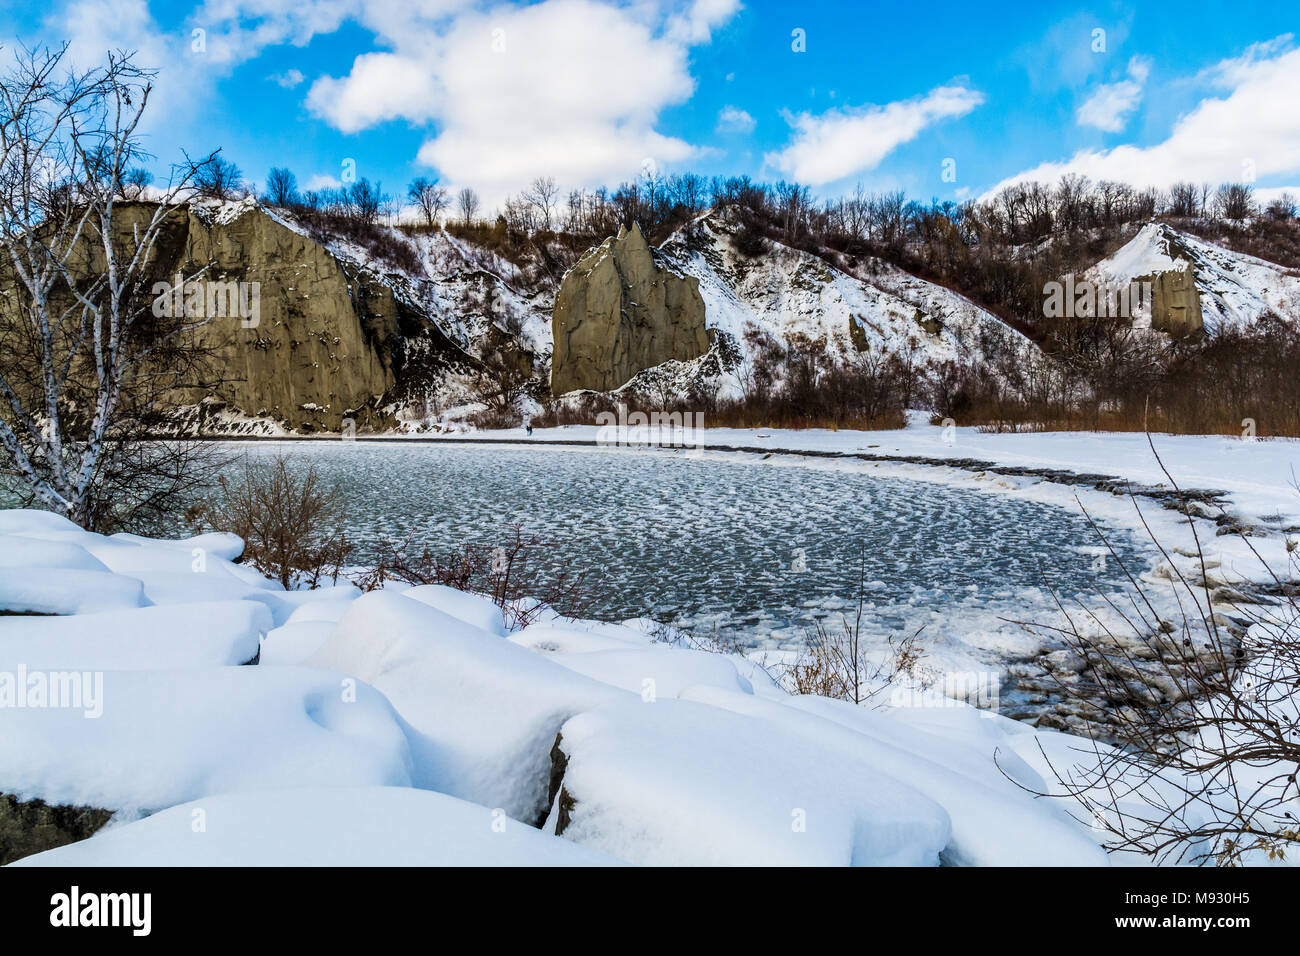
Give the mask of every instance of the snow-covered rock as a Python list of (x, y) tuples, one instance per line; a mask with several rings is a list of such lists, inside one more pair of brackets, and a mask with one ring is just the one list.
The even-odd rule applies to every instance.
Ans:
[(0, 618), (0, 669), (11, 670), (21, 663), (32, 669), (51, 671), (157, 670), (208, 668), (244, 664), (257, 656), (259, 637), (272, 628), (271, 616), (264, 604), (248, 601), (215, 601), (198, 603), (134, 608), (64, 616)]
[(101, 571), (60, 568), (21, 568), (11, 567), (0, 570), (0, 611), (45, 614), (77, 614), (143, 606), (145, 602), (143, 584), (136, 578)]
[[(791, 697), (757, 660), (691, 648), (682, 636), (644, 619), (617, 624), (565, 619), (553, 611), (511, 634), (497, 605), (482, 596), (440, 587), (387, 588), (363, 595), (352, 585), (291, 592), (232, 561), (240, 545), (220, 535), (175, 542), (85, 533), (54, 515), (0, 511), (0, 541), (29, 560), (0, 564), (0, 596), (65, 612), (65, 617), (0, 617), (0, 792), (18, 800), (111, 811), (115, 818), (99, 836), (31, 859), (33, 864), (404, 864), (489, 863), (840, 864), (1105, 864), (1095, 835), (1038, 792), (1054, 790), (1039, 749), (1059, 760), (1084, 741), (1048, 734), (928, 692), (884, 696), (873, 709), (817, 697)], [(26, 841), (27, 853), (57, 841)]]
[(632, 647), (649, 647), (653, 642), (648, 636), (637, 634), (630, 629), (613, 625), (596, 626), (591, 622), (538, 622), (510, 635), (509, 640), (545, 655), (557, 654), (566, 655)]
[[(289, 622), (268, 632), (261, 643), (259, 665), (302, 664), (312, 657), (329, 638), (334, 629), (334, 622), (326, 620), (290, 620)], [(325, 603), (324, 607), (333, 606)]]
[(319, 622), (334, 624), (345, 614), (354, 598), (350, 597), (342, 600), (326, 600), (303, 603), (294, 610), (285, 623), (294, 624)]
[[(825, 748), (827, 766), (863, 763), (918, 790), (945, 808), (952, 823), (952, 841), (944, 848), (944, 860), (951, 864), (994, 866), (1105, 865), (1105, 855), (1056, 802), (1034, 799), (1029, 793), (1046, 791), (1044, 780), (1003, 744), (1000, 751), (994, 739), (980, 746), (965, 745), (906, 726), (891, 715), (842, 701), (804, 695), (782, 703), (697, 687), (687, 694), (690, 698), (767, 721), (807, 740), (809, 746)], [(937, 709), (950, 710), (962, 705), (935, 702)]]
[(42, 540), (19, 535), (0, 535), (0, 569), (17, 568), (56, 568), (107, 572), (109, 568), (78, 544), (70, 542)]
[(404, 596), (425, 603), (465, 622), (497, 636), (505, 636), (508, 632), (501, 608), (488, 598), (442, 585), (433, 584), (417, 586), (403, 592)]
[[(755, 334), (778, 343), (803, 342), (803, 348), (820, 346), (839, 356), (869, 350), (879, 355), (911, 355), (918, 364), (930, 360), (985, 364), (989, 357), (998, 354), (1026, 359), (1041, 354), (1031, 341), (992, 314), (956, 293), (876, 259), (855, 265), (849, 273), (816, 256), (775, 242), (759, 258), (746, 257), (735, 245), (740, 226), (732, 217), (710, 213), (695, 220), (664, 243), (662, 251), (682, 273), (696, 277), (705, 303), (707, 328), (725, 335), (740, 351), (742, 365), (753, 361), (751, 337)], [(739, 386), (724, 379), (722, 388)]]
[(551, 745), (566, 719), (622, 695), (621, 691), (582, 676), (429, 605), (396, 593), (375, 592), (356, 600), (328, 640), (307, 663), (349, 674), (373, 685), (391, 701), (407, 728), (414, 765), (414, 785), (437, 790), (503, 810), (516, 819), (534, 821), (545, 811)]
[(192, 553), (197, 550), (232, 563), (242, 555), (244, 548), (244, 542), (238, 535), (227, 532), (210, 532), (176, 540), (149, 538), (129, 533), (119, 533), (111, 536), (111, 541), (130, 542), (149, 547), (165, 547)]
[[(410, 784), (408, 745), (391, 706), (376, 690), (339, 674), (301, 668), (220, 667), (206, 670), (124, 671), (79, 674), (81, 694), (74, 706), (47, 706), (8, 706), (0, 707), (0, 792), (45, 802), (132, 812), (148, 812), (222, 792), (297, 786), (402, 786)], [(39, 675), (53, 683), (56, 675)]]
[(88, 840), (26, 858), (15, 865), (83, 867), (106, 866), (532, 866), (617, 865), (619, 861), (465, 801), (429, 791), (395, 787), (343, 787), (286, 789), (218, 795), (176, 806), (130, 824), (107, 828)]
[[(1127, 285), (1130, 281), (1190, 271), (1198, 293), (1202, 324), (1208, 333), (1248, 326), (1267, 314), (1294, 315), (1300, 312), (1300, 275), (1279, 265), (1218, 246), (1177, 230), (1165, 223), (1152, 222), (1143, 226), (1128, 243), (1089, 270), (1088, 277), (1112, 287)], [(1150, 314), (1140, 314), (1134, 318), (1136, 327), (1150, 327)]]
[(32, 536), (38, 536), (44, 532), (69, 532), (82, 533), (82, 529), (69, 519), (51, 512), (32, 509), (0, 509), (0, 534), (9, 535), (13, 534)]
[(628, 699), (576, 717), (565, 723), (559, 747), (565, 758), (562, 781), (545, 828), (590, 847), (638, 864), (714, 865), (935, 865), (951, 836), (949, 816), (937, 802), (860, 760), (850, 761), (781, 725), (732, 713), (702, 703), (662, 699), (650, 704)]
[(746, 694), (753, 692), (750, 682), (740, 675), (732, 661), (723, 655), (696, 650), (674, 648), (661, 645), (643, 648), (615, 648), (578, 653), (549, 655), (549, 659), (579, 673), (650, 699), (660, 697), (679, 697), (688, 686), (703, 685)]

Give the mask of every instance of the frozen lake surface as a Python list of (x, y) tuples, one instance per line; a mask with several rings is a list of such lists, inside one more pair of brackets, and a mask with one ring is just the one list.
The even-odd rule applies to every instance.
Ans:
[[(810, 467), (776, 467), (758, 460), (721, 460), (667, 452), (322, 441), (231, 445), (235, 453), (255, 460), (283, 453), (314, 462), (328, 481), (338, 481), (346, 499), (348, 533), (359, 550), (352, 563), (365, 563), (385, 540), (407, 539), (442, 553), (466, 542), (500, 543), (510, 522), (554, 545), (553, 558), (588, 573), (597, 599), (584, 616), (613, 620), (646, 616), (700, 633), (714, 631), (752, 647), (797, 646), (815, 620), (856, 606), (861, 548), (865, 551), (870, 630), (881, 638), (925, 626), (924, 642), (937, 651), (948, 644), (997, 653), (1020, 632), (1003, 619), (1036, 619), (1055, 607), (1048, 587), (1064, 599), (1120, 589), (1125, 577), (1115, 561), (1096, 558), (1099, 540), (1082, 513), (1008, 496), (961, 490), (937, 483)], [(1107, 528), (1111, 543), (1126, 561), (1140, 553), (1130, 533)]]

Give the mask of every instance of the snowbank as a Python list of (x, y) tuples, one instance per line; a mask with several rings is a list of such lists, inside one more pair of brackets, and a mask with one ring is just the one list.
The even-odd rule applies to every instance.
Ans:
[(618, 865), (618, 861), (462, 800), (427, 791), (392, 787), (288, 789), (216, 796), (180, 805), (128, 825), (107, 829), (85, 841), (26, 858), (18, 866), (527, 866)]
[(61, 568), (25, 568), (9, 567), (0, 572), (0, 610), (22, 613), (51, 614), (83, 614), (116, 609), (141, 607), (145, 602), (143, 586), (139, 579), (107, 572)]
[(307, 663), (350, 674), (373, 685), (391, 701), (407, 727), (413, 760), (414, 785), (434, 789), (498, 809), (517, 819), (532, 821), (545, 811), (550, 749), (560, 727), (570, 716), (616, 698), (620, 691), (571, 671), (433, 607), (400, 594), (374, 592), (357, 600), (337, 625), (333, 635)]
[(69, 542), (43, 540), (17, 535), (2, 535), (0, 539), (0, 568), (55, 568), (107, 572), (109, 568), (79, 545)]
[(320, 620), (292, 621), (269, 631), (262, 642), (259, 663), (265, 665), (302, 664), (312, 657), (329, 638), (334, 628), (333, 622)]
[(404, 596), (425, 603), (486, 632), (498, 636), (505, 636), (508, 632), (501, 608), (488, 598), (436, 584), (413, 587), (402, 592)]
[[(1105, 854), (1054, 801), (1031, 798), (1029, 791), (1041, 792), (1048, 789), (1042, 778), (994, 737), (981, 746), (965, 745), (901, 725), (894, 717), (842, 701), (806, 696), (791, 699), (788, 705), (698, 687), (690, 698), (768, 721), (832, 753), (825, 762), (833, 767), (858, 761), (912, 787), (944, 807), (951, 819), (952, 839), (943, 852), (948, 864), (991, 866), (1106, 865)], [(950, 701), (942, 709), (962, 706)]]
[(574, 841), (634, 863), (696, 865), (935, 865), (951, 836), (948, 813), (925, 795), (861, 762), (836, 761), (830, 752), (783, 728), (698, 703), (670, 700), (647, 703), (626, 700), (574, 718), (565, 724), (559, 746), (567, 759), (562, 786), (545, 827)]
[(0, 792), (51, 803), (147, 812), (222, 792), (296, 786), (409, 785), (409, 755), (404, 735), (388, 702), (372, 688), (329, 672), (299, 668), (231, 667), (192, 671), (107, 672), (87, 676), (80, 706), (0, 707)]
[(45, 670), (149, 670), (192, 669), (243, 664), (257, 656), (260, 636), (272, 628), (271, 616), (264, 604), (248, 601), (217, 601), (139, 608), (55, 617), (0, 617), (0, 668), (12, 668), (19, 663)]
[(39, 864), (360, 865), (599, 863), (771, 865), (1098, 865), (1107, 862), (1091, 831), (1068, 816), (1068, 803), (1032, 796), (1053, 786), (1040, 747), (1056, 760), (1086, 758), (1087, 741), (1034, 729), (930, 693), (884, 695), (873, 709), (821, 698), (791, 696), (753, 660), (688, 648), (671, 632), (643, 620), (616, 624), (563, 620), (554, 614), (509, 635), (499, 608), (483, 597), (439, 587), (390, 588), (363, 595), (352, 586), (289, 592), (233, 561), (241, 546), (219, 535), (173, 543), (86, 534), (56, 516), (12, 511), (0, 513), (6, 562), (0, 566), (0, 600), (67, 611), (64, 617), (0, 617), (0, 794), (114, 811), (114, 822), (97, 837), (29, 860)]

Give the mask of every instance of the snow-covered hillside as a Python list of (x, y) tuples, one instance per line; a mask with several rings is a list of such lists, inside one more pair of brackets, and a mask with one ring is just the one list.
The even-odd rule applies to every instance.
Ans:
[[(734, 212), (707, 212), (671, 236), (659, 250), (658, 260), (672, 271), (698, 279), (711, 346), (708, 355), (686, 361), (670, 360), (641, 372), (623, 386), (663, 396), (706, 388), (728, 398), (742, 395), (762, 353), (771, 347), (843, 357), (897, 356), (916, 368), (950, 361), (1011, 383), (1044, 358), (1036, 343), (954, 290), (914, 276), (878, 258), (820, 257), (767, 238), (757, 256), (741, 252), (743, 226)], [(205, 214), (227, 222), (258, 209), (288, 228), (319, 241), (349, 272), (387, 286), (429, 336), (402, 329), (404, 358), (398, 387), (387, 393), (385, 409), (405, 425), (477, 406), (475, 361), (503, 355), (524, 356), (540, 380), (554, 353), (552, 318), (558, 277), (537, 263), (521, 265), (442, 229), (416, 234), (380, 226), (379, 245), (336, 237), (321, 237), (284, 210), (269, 210), (250, 200), (212, 205)], [(1174, 310), (1210, 331), (1249, 325), (1266, 314), (1300, 315), (1300, 275), (1271, 263), (1221, 248), (1154, 221), (1141, 228), (1127, 244), (1091, 269), (1087, 277), (1111, 290), (1136, 279), (1169, 278), (1145, 312)], [(1151, 326), (1151, 313), (1134, 317), (1138, 328)], [(1201, 316), (1195, 317), (1197, 300), (1186, 280), (1194, 275)], [(552, 252), (559, 263), (572, 252), (556, 248)]]
[[(356, 268), (378, 273), (397, 295), (424, 311), (440, 330), (469, 353), (475, 355), (494, 321), (501, 329), (518, 335), (523, 346), (540, 354), (550, 350), (550, 313), (552, 293), (531, 289), (526, 275), (514, 264), (494, 252), (461, 240), (445, 231), (409, 235), (393, 229), (390, 234), (395, 242), (408, 246), (419, 263), (419, 269), (406, 269), (378, 259), (359, 243), (338, 237), (326, 237), (322, 243), (332, 255)], [(262, 209), (292, 230), (311, 236), (311, 231), (284, 210)], [(245, 199), (239, 205), (250, 207), (256, 200)]]
[(725, 334), (746, 354), (753, 334), (784, 344), (820, 345), (838, 356), (864, 351), (905, 357), (917, 364), (951, 361), (990, 365), (1000, 358), (1022, 359), (1039, 354), (1036, 345), (995, 316), (956, 293), (876, 259), (859, 264), (852, 275), (811, 254), (771, 241), (762, 255), (751, 258), (738, 251), (735, 240), (740, 228), (730, 217), (710, 213), (672, 236), (661, 249), (682, 273), (698, 278), (709, 328)]
[[(1135, 236), (1114, 254), (1098, 263), (1089, 272), (1088, 277), (1110, 287), (1120, 287), (1134, 280), (1171, 272), (1181, 272), (1191, 267), (1200, 299), (1202, 318), (1206, 331), (1212, 334), (1222, 330), (1247, 326), (1270, 314), (1295, 317), (1300, 314), (1300, 273), (1248, 255), (1223, 248), (1177, 230), (1165, 223), (1152, 222), (1143, 226)], [(1150, 315), (1135, 317), (1138, 327), (1150, 324)]]
[[(674, 235), (661, 247), (666, 265), (699, 279), (708, 328), (724, 335), (747, 358), (752, 358), (754, 336), (780, 344), (819, 348), (840, 356), (866, 350), (881, 355), (897, 354), (917, 363), (952, 361), (987, 364), (1039, 355), (1038, 347), (990, 313), (956, 293), (875, 259), (857, 265), (852, 275), (815, 256), (774, 242), (757, 260), (746, 257), (735, 248), (737, 226), (727, 214), (708, 213)], [(414, 270), (379, 261), (357, 243), (339, 239), (324, 240), (331, 253), (354, 267), (380, 274), (399, 297), (420, 309), (446, 336), (475, 357), (506, 339), (512, 341), (546, 361), (553, 351), (551, 316), (555, 293), (554, 283), (531, 277), (509, 260), (442, 231), (412, 236), (394, 232), (394, 238), (412, 248), (420, 267)], [(687, 379), (699, 371), (697, 363), (666, 363), (665, 372)], [(735, 370), (714, 381), (715, 386), (734, 393), (741, 388)], [(305, 227), (277, 211), (276, 218), (305, 235)], [(455, 389), (443, 388), (442, 400), (455, 401)]]

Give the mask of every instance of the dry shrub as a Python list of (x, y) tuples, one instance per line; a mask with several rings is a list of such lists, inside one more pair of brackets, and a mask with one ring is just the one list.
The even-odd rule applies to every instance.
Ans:
[(864, 546), (860, 552), (856, 611), (853, 618), (843, 615), (838, 626), (830, 626), (820, 620), (809, 633), (806, 646), (793, 663), (786, 665), (782, 676), (786, 685), (797, 693), (815, 695), (862, 704), (868, 703), (899, 679), (916, 679), (923, 652), (918, 645), (920, 630), (910, 635), (890, 636), (884, 656), (871, 653), (866, 643), (863, 619), (866, 611), (866, 559)]
[[(1071, 813), (1101, 835), (1107, 850), (1135, 853), (1163, 863), (1230, 866), (1263, 860), (1283, 860), (1300, 845), (1298, 769), (1300, 762), (1300, 564), (1292, 546), (1288, 580), (1277, 576), (1244, 533), (1241, 538), (1268, 578), (1261, 587), (1242, 586), (1229, 597), (1213, 581), (1207, 556), (1194, 526), (1195, 544), (1188, 571), (1180, 570), (1148, 527), (1146, 532), (1175, 574), (1171, 583), (1180, 612), (1171, 620), (1162, 620), (1153, 602), (1151, 587), (1131, 572), (1102, 535), (1102, 541), (1134, 585), (1131, 601), (1106, 600), (1116, 617), (1107, 620), (1088, 608), (1065, 609), (1063, 625), (1024, 624), (1031, 633), (1062, 643), (1086, 663), (1079, 683), (1059, 685), (1068, 699), (1082, 709), (1101, 708), (1118, 728), (1116, 745), (1085, 739), (1075, 749), (1076, 757), (1051, 759), (1043, 752), (1057, 788), (1049, 795), (1069, 800)], [(1165, 470), (1185, 512), (1190, 504)]]
[(888, 637), (888, 652), (881, 658), (867, 653), (860, 623), (853, 624), (844, 619), (838, 627), (830, 628), (819, 622), (810, 633), (806, 647), (795, 661), (785, 667), (783, 677), (794, 693), (820, 696), (862, 704), (868, 703), (900, 679), (915, 678), (923, 653), (917, 645), (919, 631), (911, 635)]
[(1244, 329), (1228, 329), (1202, 341), (1189, 340), (1161, 345), (1142, 340), (1113, 321), (1074, 322), (1068, 339), (1061, 337), (1055, 344), (1054, 367), (1040, 388), (1011, 391), (999, 388), (964, 368), (951, 364), (928, 370), (930, 403), (937, 416), (992, 431), (1096, 430), (1119, 431), (1155, 431), (1177, 434), (1242, 435), (1246, 418), (1254, 421), (1257, 435), (1300, 437), (1300, 393), (1295, 388), (1295, 370), (1300, 367), (1300, 323), (1272, 316)]
[(192, 524), (237, 534), (245, 541), (244, 561), (288, 588), (301, 584), (316, 589), (324, 578), (335, 579), (352, 549), (342, 530), (344, 507), (339, 488), (325, 485), (314, 464), (308, 463), (305, 469), (296, 469), (290, 457), (280, 454), (267, 463), (253, 464), (245, 457), (242, 476), (233, 482), (224, 475), (218, 478), (221, 493), (192, 508), (187, 516)]
[(514, 632), (528, 626), (550, 609), (575, 617), (583, 616), (595, 598), (587, 584), (587, 572), (576, 572), (553, 556), (551, 543), (524, 533), (519, 523), (508, 524), (503, 542), (497, 545), (470, 543), (442, 555), (425, 546), (416, 550), (410, 540), (387, 544), (377, 563), (356, 582), (365, 591), (373, 590), (392, 580), (416, 585), (437, 584), (487, 596), (502, 609), (507, 628)]

